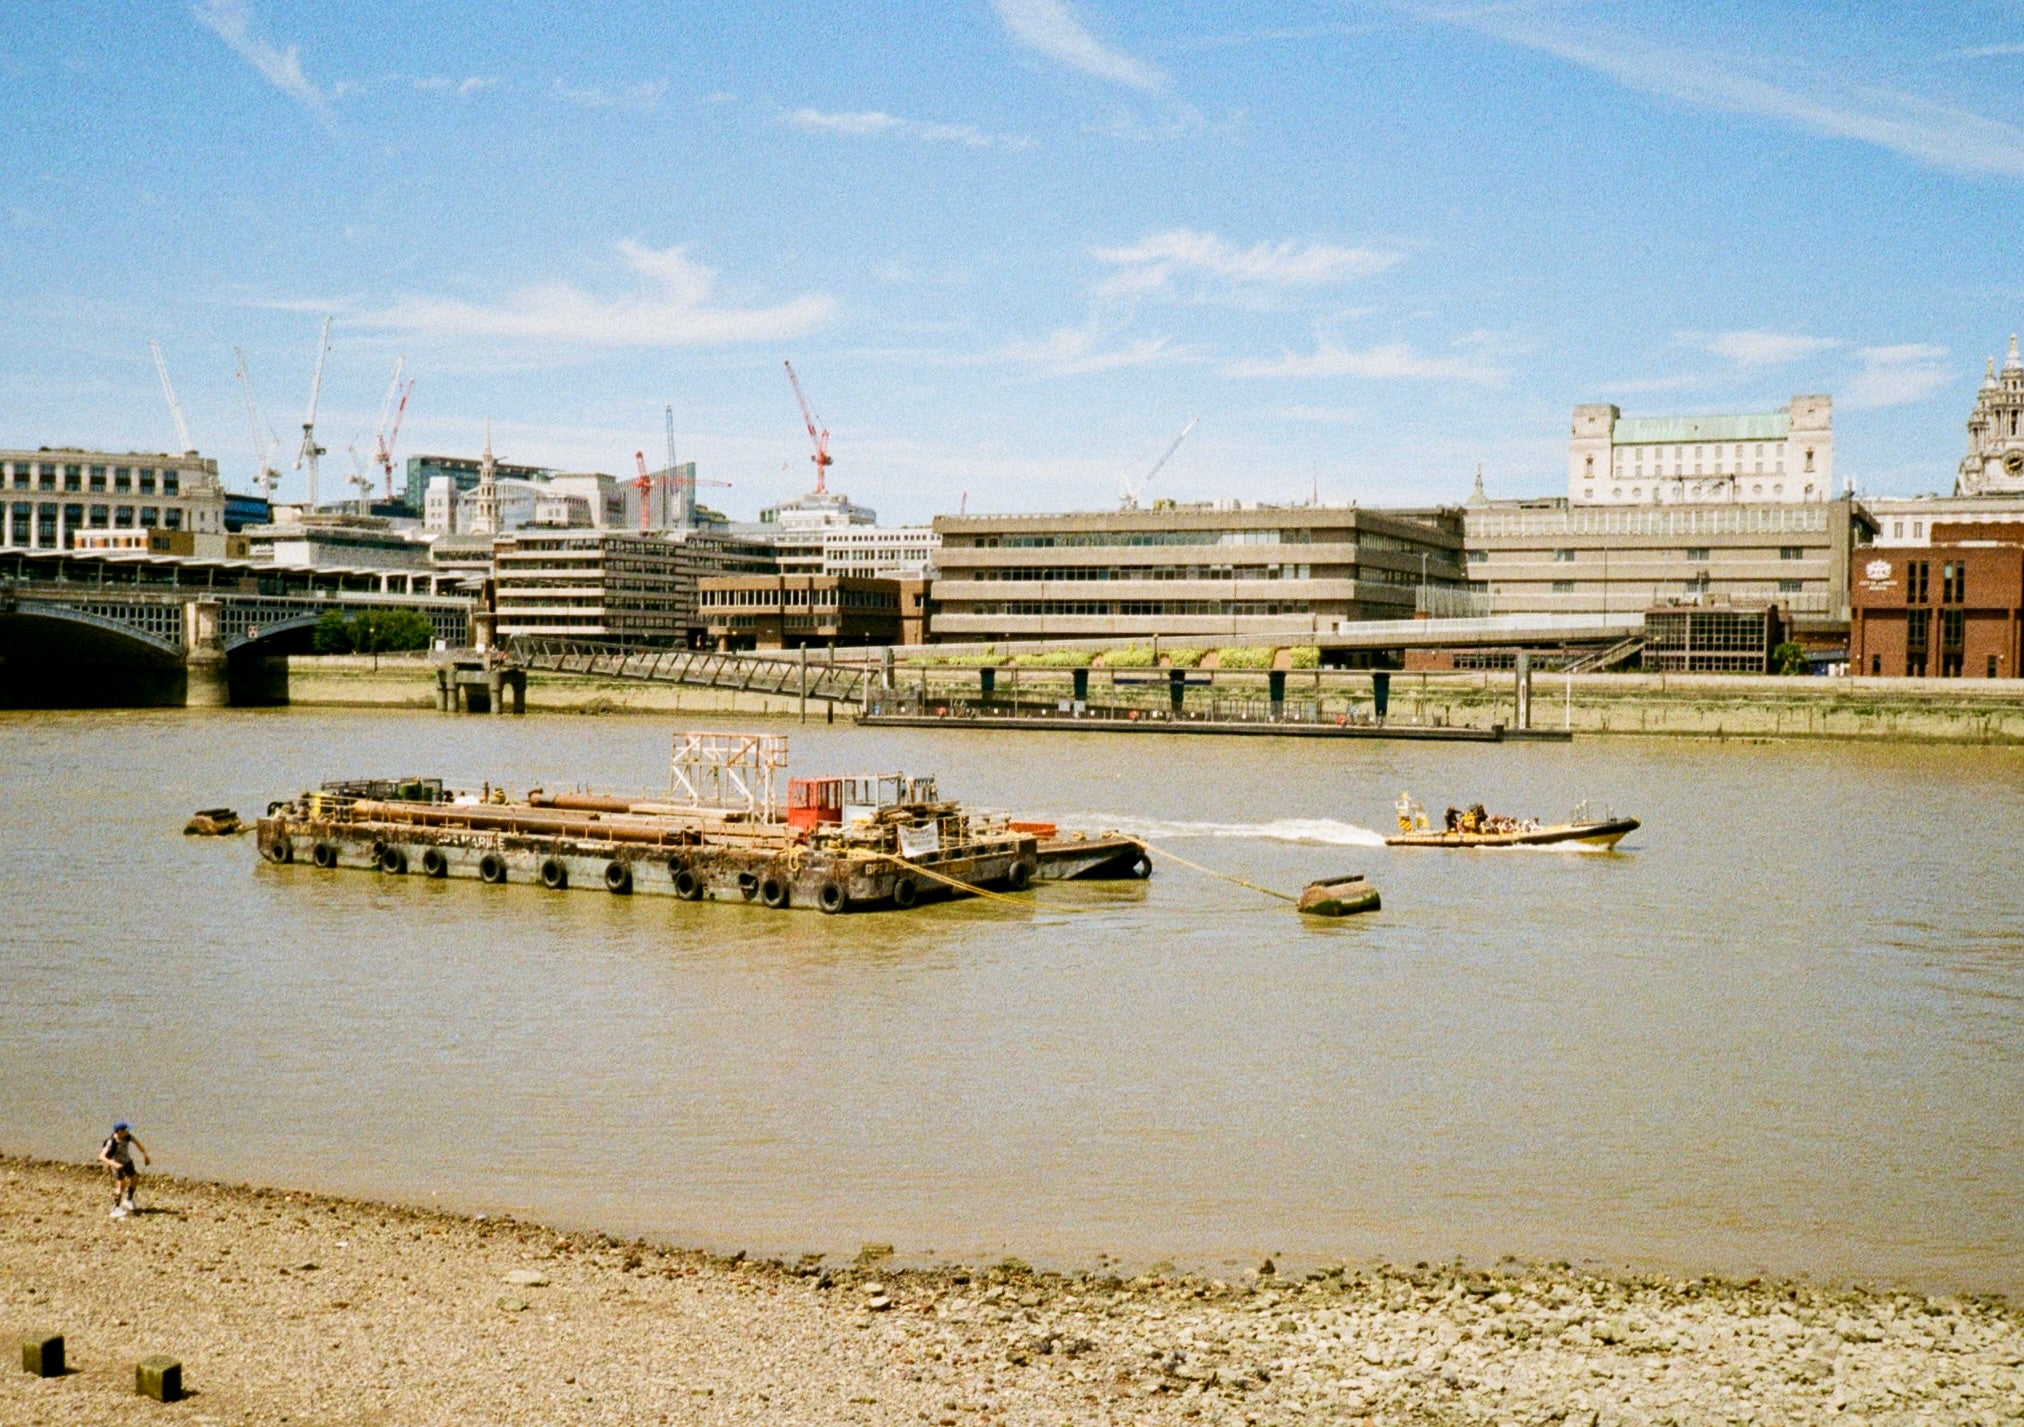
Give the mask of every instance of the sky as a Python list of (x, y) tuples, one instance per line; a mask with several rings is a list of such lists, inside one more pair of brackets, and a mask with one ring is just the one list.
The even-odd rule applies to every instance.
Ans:
[[(791, 359), (831, 443), (831, 485), (897, 523), (944, 513), (1107, 509), (1129, 479), (1153, 497), (1428, 505), (1465, 499), (1479, 463), (1492, 496), (1563, 494), (1571, 406), (1605, 400), (1633, 415), (1771, 410), (1802, 391), (1834, 397), (1837, 470), (1874, 494), (1950, 490), (1982, 366), (2024, 323), (2024, 12), (2008, 0), (1834, 5), (1391, 0), (984, 0), (718, 5), (106, 0), (0, 6), (0, 447), (168, 448), (175, 437), (147, 343), (159, 340), (195, 444), (246, 490), (261, 446), (278, 437), (289, 498), (321, 320), (335, 319), (318, 423), (326, 500), (369, 452), (396, 358), (415, 381), (396, 452), (476, 455), (489, 432), (500, 460), (630, 474), (637, 449), (659, 466), (672, 406), (678, 459), (699, 461), (707, 501), (741, 518), (811, 485), (810, 443), (782, 364)], [(264, 430), (248, 416), (234, 350), (243, 350)], [(1145, 476), (1191, 418), (1199, 423), (1148, 485)]]

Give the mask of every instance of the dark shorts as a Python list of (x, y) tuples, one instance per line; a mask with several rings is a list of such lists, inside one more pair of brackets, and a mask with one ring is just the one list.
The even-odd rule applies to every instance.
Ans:
[(116, 1179), (136, 1178), (138, 1173), (131, 1163), (116, 1163), (112, 1166)]

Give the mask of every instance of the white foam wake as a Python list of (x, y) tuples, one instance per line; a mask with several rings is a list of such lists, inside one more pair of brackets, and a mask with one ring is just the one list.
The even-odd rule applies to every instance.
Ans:
[(1153, 820), (1096, 815), (1061, 818), (1062, 826), (1105, 826), (1153, 842), (1193, 838), (1227, 838), (1278, 841), (1315, 845), (1372, 847), (1384, 845), (1384, 835), (1366, 828), (1332, 819), (1283, 819), (1262, 823), (1233, 823)]

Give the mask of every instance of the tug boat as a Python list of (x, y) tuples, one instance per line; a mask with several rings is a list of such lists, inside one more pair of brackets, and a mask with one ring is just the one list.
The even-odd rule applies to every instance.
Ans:
[(1611, 850), (1627, 835), (1641, 826), (1639, 818), (1618, 816), (1606, 806), (1599, 809), (1585, 800), (1560, 824), (1543, 824), (1537, 818), (1517, 819), (1488, 814), (1480, 803), (1466, 810), (1448, 809), (1444, 827), (1434, 827), (1417, 801), (1402, 792), (1397, 804), (1398, 833), (1386, 838), (1386, 845), (1455, 848), (1497, 848), (1570, 844), (1598, 850)]

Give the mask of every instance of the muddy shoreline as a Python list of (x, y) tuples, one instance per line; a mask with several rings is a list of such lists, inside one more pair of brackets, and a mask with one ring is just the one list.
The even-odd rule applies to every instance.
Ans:
[[(1918, 1423), (2024, 1420), (2024, 1312), (2000, 1299), (1648, 1275), (1605, 1277), (1562, 1265), (1322, 1267), (1295, 1279), (1265, 1264), (1230, 1282), (1184, 1273), (1035, 1272), (1022, 1264), (900, 1269), (871, 1245), (852, 1262), (731, 1258), (543, 1226), (278, 1190), (144, 1176), (139, 1217), (108, 1221), (109, 1191), (98, 1169), (0, 1155), (0, 1323), (9, 1339), (0, 1421), (58, 1424), (142, 1421), (340, 1423), (926, 1422), (934, 1424), (1283, 1421), (1659, 1423), (1864, 1421)], [(170, 1410), (133, 1395), (133, 1363), (155, 1352), (180, 1358), (193, 1398)], [(18, 1338), (46, 1331), (66, 1334), (73, 1374), (45, 1382), (13, 1369)]]

